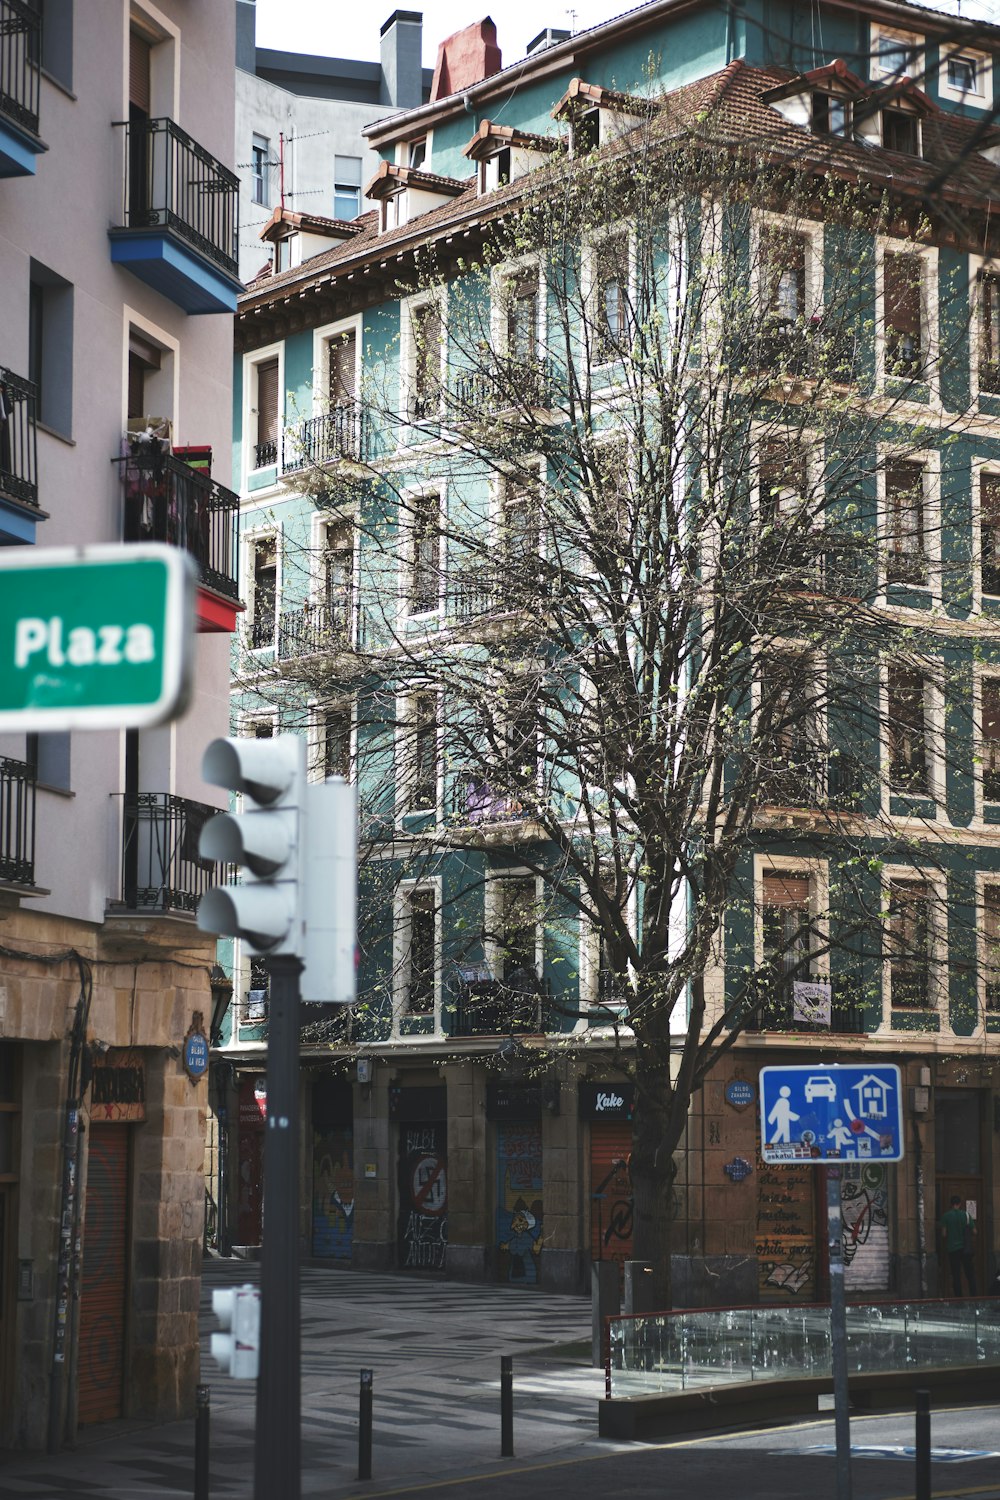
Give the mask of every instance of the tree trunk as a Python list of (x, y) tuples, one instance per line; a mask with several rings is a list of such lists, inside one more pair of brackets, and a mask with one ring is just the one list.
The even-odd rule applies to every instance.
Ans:
[(636, 1027), (636, 1091), (633, 1121), (633, 1147), (631, 1165), (634, 1223), (634, 1258), (651, 1266), (653, 1306), (657, 1310), (668, 1310), (673, 1306), (671, 1257), (673, 1245), (674, 1217), (673, 1186), (678, 1168), (668, 1142), (673, 1100), (669, 1066), (669, 1045), (663, 1047), (661, 1037), (646, 1035), (646, 1027)]

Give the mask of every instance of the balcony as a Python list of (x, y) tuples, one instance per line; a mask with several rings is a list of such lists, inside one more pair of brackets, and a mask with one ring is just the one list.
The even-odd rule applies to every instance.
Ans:
[(750, 1033), (788, 1032), (825, 1035), (847, 1035), (862, 1034), (866, 1031), (864, 1007), (837, 997), (835, 990), (832, 998), (830, 1024), (796, 1018), (794, 1014), (793, 981), (784, 978), (762, 984), (759, 1001), (750, 1008), (743, 1023), (743, 1029)]
[(197, 469), (166, 451), (158, 441), (131, 441), (129, 455), (118, 460), (123, 490), (123, 538), (125, 542), (161, 542), (184, 549), (195, 559), (199, 569), (199, 629), (206, 631), (232, 631), (239, 606), (238, 551), (239, 496), (214, 481), (205, 471)]
[(0, 757), (0, 884), (27, 887), (34, 886), (35, 806), (36, 792), (34, 767), (27, 763), (6, 757)]
[(787, 763), (779, 768), (761, 774), (759, 795), (761, 804), (767, 807), (784, 807), (800, 809), (825, 808), (843, 812), (859, 806), (864, 787), (863, 767), (855, 757), (845, 754), (811, 754), (789, 751)]
[(166, 793), (140, 793), (135, 799), (125, 798), (123, 824), (121, 890), (118, 905), (123, 912), (155, 914), (181, 913), (194, 914), (201, 895), (218, 879), (215, 863), (200, 859), (197, 848), (202, 827), (220, 809)]
[(805, 379), (825, 378), (841, 384), (850, 383), (854, 378), (855, 340), (846, 330), (826, 331), (820, 319), (813, 319), (808, 322), (769, 322), (764, 325), (757, 342), (755, 363), (758, 372)]
[(511, 984), (492, 979), (483, 979), (461, 984), (455, 999), (455, 1006), (452, 1018), (451, 1035), (460, 1037), (503, 1036), (540, 1033), (543, 989), (536, 976), (523, 971)]
[(40, 78), (37, 62), (40, 53), (41, 16), (23, 0), (0, 0), (0, 178), (35, 175), (35, 157), (48, 148), (38, 137)]
[(496, 787), (483, 777), (463, 774), (456, 784), (453, 797), (453, 821), (460, 825), (476, 827), (504, 825), (524, 822), (532, 816), (522, 797), (508, 787)]
[(123, 196), (123, 224), (110, 230), (112, 259), (192, 315), (235, 311), (242, 286), (238, 276), (238, 178), (170, 119), (152, 119), (115, 125), (124, 133)]
[[(294, 473), (308, 468), (329, 465), (343, 460), (358, 463), (365, 457), (363, 410), (358, 405), (351, 403), (338, 406), (323, 414), (300, 422), (284, 430), (282, 446), (282, 468), (284, 473)], [(266, 467), (262, 462), (257, 467)]]
[(336, 605), (307, 605), (299, 609), (282, 612), (279, 619), (277, 659), (288, 662), (317, 656), (332, 655), (353, 650), (354, 622), (351, 604), (348, 600)]
[(0, 366), (0, 539), (12, 543), (33, 541), (38, 516), (36, 390), (33, 383)]
[(550, 363), (544, 359), (520, 360), (496, 358), (490, 367), (458, 372), (454, 379), (452, 405), (455, 421), (468, 421), (486, 414), (495, 415), (505, 413), (515, 416), (522, 411), (544, 411), (552, 409), (555, 383)]

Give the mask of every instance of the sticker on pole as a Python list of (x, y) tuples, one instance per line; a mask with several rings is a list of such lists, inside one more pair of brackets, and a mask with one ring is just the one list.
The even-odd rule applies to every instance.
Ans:
[(147, 727), (173, 718), (183, 711), (189, 693), (194, 647), (197, 571), (193, 560), (182, 550), (157, 543), (64, 549), (5, 549), (0, 555), (0, 730), (33, 732)]
[(819, 1164), (848, 1161), (899, 1161), (903, 1156), (902, 1085), (898, 1066), (878, 1063), (870, 1066), (771, 1066), (761, 1069), (759, 1081), (761, 1141), (763, 1161), (774, 1164), (798, 1162)]

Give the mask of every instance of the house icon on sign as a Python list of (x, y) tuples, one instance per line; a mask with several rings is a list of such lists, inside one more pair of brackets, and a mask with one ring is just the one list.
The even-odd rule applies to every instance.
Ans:
[(888, 1114), (888, 1103), (889, 1085), (873, 1075), (867, 1074), (851, 1089), (858, 1094), (857, 1112), (859, 1116), (874, 1119), (885, 1119)]

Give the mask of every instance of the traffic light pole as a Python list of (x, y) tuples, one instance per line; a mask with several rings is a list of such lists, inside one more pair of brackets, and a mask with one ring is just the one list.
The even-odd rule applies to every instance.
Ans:
[(267, 1074), (267, 1121), (264, 1163), (265, 1199), (261, 1265), (261, 1312), (260, 1365), (257, 1385), (254, 1500), (300, 1500), (300, 1348), (299, 1203), (299, 1027), (301, 959), (291, 954), (267, 959), (270, 981)]

